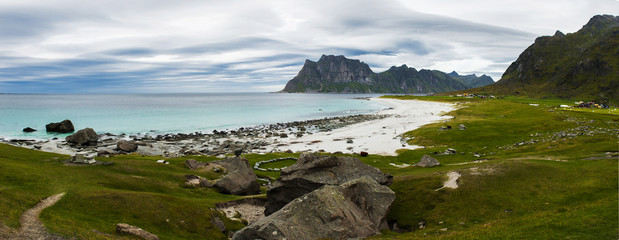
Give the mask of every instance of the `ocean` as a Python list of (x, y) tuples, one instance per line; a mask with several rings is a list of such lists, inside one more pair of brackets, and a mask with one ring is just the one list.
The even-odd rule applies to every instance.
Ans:
[[(91, 127), (98, 133), (126, 134), (130, 135), (143, 134), (156, 135), (170, 133), (179, 133), (208, 132), (267, 124), (307, 120), (328, 117), (373, 113), (387, 107), (374, 102), (358, 98), (381, 96), (377, 94), (292, 94), (270, 93), (209, 93), (197, 94), (133, 94), (111, 95), (64, 95), (42, 94), (0, 94), (0, 138), (8, 139), (50, 139), (56, 137), (62, 138), (70, 134), (51, 134), (45, 131), (45, 125), (52, 122), (59, 122), (65, 119), (72, 120), (76, 130)], [(27, 127), (33, 128), (39, 131), (25, 134), (22, 130)]]

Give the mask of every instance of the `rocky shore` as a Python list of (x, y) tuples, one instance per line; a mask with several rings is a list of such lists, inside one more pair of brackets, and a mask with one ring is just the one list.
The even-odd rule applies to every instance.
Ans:
[(98, 143), (84, 146), (72, 143), (62, 139), (40, 140), (6, 140), (0, 138), (0, 142), (33, 149), (64, 154), (84, 153), (88, 157), (104, 156), (134, 152), (146, 155), (161, 155), (167, 157), (175, 157), (185, 155), (203, 155), (218, 156), (232, 154), (236, 152), (249, 153), (262, 153), (286, 151), (287, 141), (307, 135), (330, 131), (358, 123), (374, 120), (383, 119), (391, 116), (386, 114), (366, 114), (318, 119), (285, 123), (280, 123), (228, 130), (215, 130), (211, 133), (202, 133), (198, 132), (187, 134), (183, 133), (156, 135), (143, 134), (137, 135), (117, 135), (109, 133), (99, 134)]
[(372, 98), (369, 101), (377, 101), (390, 107), (374, 114), (356, 115), (246, 127), (230, 130), (215, 130), (209, 133), (198, 132), (156, 135), (152, 134), (118, 135), (107, 133), (95, 135), (96, 129), (81, 129), (73, 135), (65, 139), (37, 140), (7, 140), (0, 138), (0, 142), (44, 151), (70, 155), (81, 153), (88, 158), (130, 153), (149, 155), (160, 155), (164, 157), (176, 157), (186, 155), (196, 155), (223, 156), (233, 154), (283, 152), (295, 152), (366, 153), (384, 155), (394, 155), (396, 150), (404, 148), (413, 149), (418, 147), (408, 145), (406, 139), (402, 139), (402, 134), (426, 124), (450, 118), (443, 114), (455, 109), (454, 105), (445, 103)]

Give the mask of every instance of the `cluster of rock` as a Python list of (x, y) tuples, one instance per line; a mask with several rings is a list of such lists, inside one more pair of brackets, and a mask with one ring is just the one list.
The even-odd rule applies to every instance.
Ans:
[(247, 159), (236, 157), (232, 157), (221, 161), (205, 162), (199, 162), (192, 159), (186, 160), (185, 164), (189, 169), (196, 170), (202, 168), (210, 168), (212, 171), (226, 173), (224, 176), (219, 179), (213, 181), (194, 175), (186, 175), (187, 183), (191, 185), (198, 185), (204, 187), (214, 187), (220, 192), (225, 194), (242, 195), (249, 195), (258, 194), (260, 191), (260, 185), (257, 180), (257, 177), (251, 168)]
[(120, 223), (116, 225), (116, 231), (118, 234), (127, 235), (131, 235), (142, 239), (149, 240), (159, 240), (159, 237), (138, 227), (134, 226), (124, 223)]
[(392, 177), (373, 167), (369, 166), (354, 158), (319, 155), (304, 153), (295, 164), (284, 169), (267, 194), (267, 202), (265, 212), (266, 217), (255, 222), (235, 233), (231, 239), (342, 239), (361, 238), (379, 234), (381, 229), (387, 229), (386, 216), (395, 198), (395, 193), (387, 187), (392, 181)]

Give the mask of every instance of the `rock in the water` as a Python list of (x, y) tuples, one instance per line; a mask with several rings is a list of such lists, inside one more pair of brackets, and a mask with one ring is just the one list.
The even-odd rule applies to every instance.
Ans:
[(116, 227), (116, 232), (119, 234), (127, 234), (135, 236), (143, 239), (150, 240), (159, 240), (158, 236), (157, 236), (142, 229), (128, 224), (123, 223), (119, 223)]
[(30, 133), (28, 132), (34, 132), (38, 130), (28, 127), (27, 127), (23, 129), (23, 133), (24, 132)]
[(363, 238), (379, 234), (381, 229), (385, 229), (387, 225), (385, 220), (391, 205), (395, 199), (395, 193), (386, 186), (381, 185), (369, 177), (362, 177), (340, 185), (326, 185), (291, 202), (278, 211), (242, 229), (234, 234), (232, 239), (333, 239), (352, 239)]
[(120, 150), (127, 152), (133, 152), (137, 151), (138, 147), (138, 146), (135, 142), (131, 141), (123, 140), (121, 140), (117, 142), (117, 148)]
[(426, 155), (424, 155), (419, 162), (420, 163), (415, 164), (415, 166), (424, 167), (430, 167), (439, 166), (440, 164), (440, 162), (434, 158), (430, 156)]
[(96, 145), (97, 141), (98, 141), (99, 137), (95, 131), (91, 128), (86, 128), (76, 132), (76, 133), (66, 137), (66, 141), (70, 143), (72, 143), (80, 145)]
[(223, 177), (214, 184), (214, 187), (218, 189), (221, 193), (237, 195), (250, 195), (260, 193), (260, 186), (257, 180), (257, 176), (251, 168), (247, 159), (237, 157), (233, 157), (225, 160), (212, 162), (215, 164), (222, 166), (227, 170), (228, 174)]
[(69, 120), (63, 120), (63, 121), (56, 123), (50, 123), (46, 125), (46, 131), (49, 132), (68, 133), (72, 132), (74, 131), (74, 127), (71, 121)]
[(267, 203), (265, 211), (265, 215), (269, 215), (275, 212), (296, 198), (313, 191), (325, 185), (339, 185), (356, 179), (364, 176), (368, 176), (383, 185), (389, 185), (393, 179), (391, 175), (385, 174), (378, 169), (363, 163), (355, 158), (318, 155), (303, 153), (299, 158), (297, 162), (293, 165), (281, 170), (281, 175), (273, 184), (267, 193)]

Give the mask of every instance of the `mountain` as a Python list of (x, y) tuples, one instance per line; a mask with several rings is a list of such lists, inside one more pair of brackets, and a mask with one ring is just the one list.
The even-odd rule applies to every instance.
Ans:
[(619, 104), (619, 17), (608, 15), (596, 15), (576, 33), (564, 34), (558, 31), (552, 36), (544, 36), (540, 37), (520, 55), (516, 61), (511, 64), (496, 84), (476, 89), (472, 92), (497, 94), (520, 95), (535, 97), (555, 97), (615, 104)]
[(404, 65), (397, 67), (393, 66), (389, 70), (377, 74), (372, 71), (368, 65), (358, 60), (349, 59), (343, 56), (324, 55), (316, 62), (307, 60), (298, 74), (288, 82), (282, 92), (337, 93), (432, 93), (461, 90), (470, 88), (470, 87), (450, 77), (446, 74), (440, 71), (430, 70), (417, 70)]
[(475, 74), (467, 75), (459, 75), (457, 72), (453, 71), (447, 75), (463, 83), (464, 84), (474, 88), (489, 85), (495, 83), (493, 79), (489, 76), (485, 75), (485, 74), (479, 77), (478, 78)]

